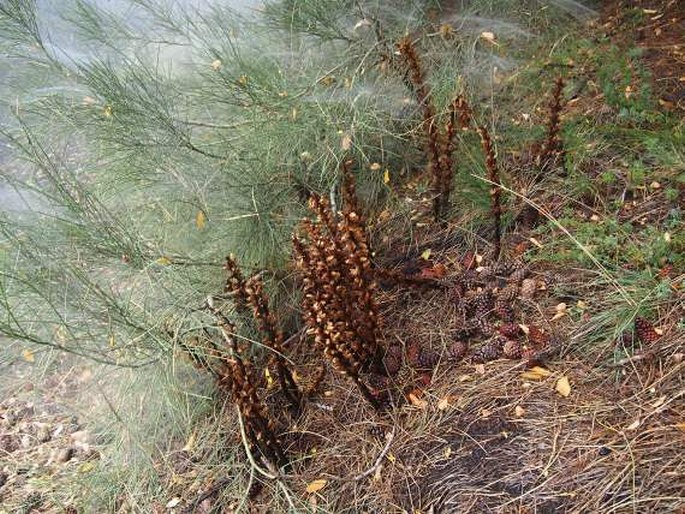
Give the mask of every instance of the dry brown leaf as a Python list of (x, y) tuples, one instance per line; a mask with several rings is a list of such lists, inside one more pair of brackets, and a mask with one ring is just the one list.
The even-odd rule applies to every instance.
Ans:
[(551, 372), (548, 370), (539, 366), (535, 366), (530, 369), (526, 371), (521, 374), (521, 378), (531, 380), (541, 380), (551, 375)]
[(175, 507), (181, 502), (181, 498), (177, 497), (173, 497), (166, 505), (167, 510), (168, 509), (171, 509)]
[(185, 445), (182, 449), (182, 451), (189, 452), (194, 448), (195, 443), (196, 439), (196, 434), (194, 430), (189, 437)]
[(564, 397), (568, 397), (571, 392), (571, 388), (569, 380), (566, 376), (562, 376), (556, 381), (555, 389), (560, 395)]
[(627, 426), (625, 430), (630, 431), (637, 429), (641, 424), (641, 422), (640, 418), (637, 418), (637, 419)]
[(522, 417), (525, 413), (525, 409), (519, 405), (517, 405), (514, 410), (514, 413), (516, 417)]
[(485, 31), (480, 34), (481, 38), (487, 41), (492, 44), (497, 44), (495, 40), (495, 36), (493, 32)]
[(440, 400), (437, 406), (438, 410), (443, 411), (450, 407), (450, 402), (448, 398), (447, 397)]
[(350, 134), (346, 133), (342, 136), (341, 141), (341, 148), (343, 151), (347, 151), (351, 148), (352, 138)]
[(307, 485), (306, 492), (310, 494), (316, 493), (317, 492), (321, 490), (326, 486), (327, 482), (327, 480), (323, 479), (318, 479), (311, 482)]
[(555, 313), (553, 317), (552, 316), (552, 321), (559, 319), (563, 317), (567, 314), (567, 304), (562, 302), (562, 303), (557, 304), (555, 308)]
[(429, 403), (421, 398), (422, 394), (419, 389), (415, 389), (415, 390), (409, 393), (408, 398), (413, 405), (421, 409), (425, 409)]
[(667, 397), (665, 396), (663, 396), (659, 398), (651, 404), (652, 408), (657, 408), (664, 404), (667, 399)]
[(530, 236), (529, 241), (539, 248), (544, 248), (543, 244), (540, 241), (533, 237), (531, 237)]

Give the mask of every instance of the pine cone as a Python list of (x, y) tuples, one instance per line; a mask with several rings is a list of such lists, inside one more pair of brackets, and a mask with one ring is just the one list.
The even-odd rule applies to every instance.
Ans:
[(509, 339), (516, 339), (522, 334), (522, 330), (518, 324), (514, 323), (503, 323), (499, 328), (499, 333), (503, 336)]
[(638, 340), (644, 344), (652, 344), (656, 342), (660, 337), (660, 336), (655, 330), (653, 325), (650, 321), (646, 319), (638, 316), (635, 320), (635, 332)]
[(516, 341), (511, 340), (507, 340), (504, 344), (503, 349), (503, 354), (505, 358), (512, 359), (520, 359), (522, 355), (522, 348), (520, 343)]
[(448, 348), (447, 353), (448, 358), (453, 361), (458, 361), (462, 359), (468, 350), (468, 346), (464, 341), (457, 340), (452, 343)]
[(486, 317), (481, 317), (478, 321), (479, 326), (481, 333), (487, 336), (492, 336), (495, 332), (495, 324)]
[(562, 282), (564, 278), (560, 274), (552, 272), (546, 272), (543, 276), (542, 280), (546, 288), (550, 288)]
[(437, 352), (429, 349), (425, 349), (420, 352), (418, 359), (418, 367), (421, 369), (431, 369), (435, 367), (439, 361), (440, 358)]
[(421, 352), (421, 348), (418, 342), (415, 341), (408, 344), (406, 349), (406, 353), (407, 361), (411, 366), (417, 366), (419, 361), (419, 357)]
[(528, 338), (530, 342), (538, 351), (548, 346), (550, 341), (549, 335), (545, 333), (535, 325), (530, 325), (529, 328)]
[(520, 297), (524, 299), (533, 299), (536, 293), (537, 289), (537, 284), (536, 280), (532, 279), (523, 279), (520, 290)]
[(494, 311), (501, 320), (508, 323), (513, 322), (515, 318), (515, 312), (510, 303), (497, 299), (495, 303)]
[(373, 437), (379, 440), (383, 440), (385, 436), (385, 431), (383, 427), (379, 425), (374, 425), (368, 429), (368, 433)]
[(402, 349), (398, 346), (394, 345), (389, 347), (383, 359), (383, 363), (388, 376), (392, 376), (396, 374), (399, 370), (402, 364)]
[(497, 299), (503, 301), (512, 302), (517, 298), (519, 293), (518, 286), (512, 285), (508, 285), (497, 292)]
[(504, 344), (506, 340), (500, 336), (494, 338), (479, 348), (473, 355), (473, 361), (479, 363), (485, 362), (497, 359), (502, 356)]
[(398, 372), (393, 378), (394, 384), (405, 385), (409, 384), (413, 376), (412, 369), (408, 366), (402, 366)]
[(492, 293), (488, 290), (482, 290), (474, 299), (474, 305), (475, 315), (479, 320), (485, 318), (489, 314), (492, 304)]
[(479, 268), (479, 280), (484, 281), (482, 282), (487, 282), (495, 276), (495, 270), (493, 267), (489, 266), (486, 266)]
[(517, 284), (522, 282), (526, 278), (528, 274), (528, 269), (522, 264), (524, 263), (517, 262), (514, 266), (513, 272), (509, 275), (508, 279), (509, 283), (513, 283)]
[(521, 351), (521, 357), (523, 360), (527, 360), (528, 362), (532, 362), (536, 360), (538, 355), (537, 351), (530, 347), (523, 347)]
[(504, 276), (509, 275), (513, 270), (513, 261), (503, 261), (498, 263), (495, 267), (495, 271), (497, 275)]

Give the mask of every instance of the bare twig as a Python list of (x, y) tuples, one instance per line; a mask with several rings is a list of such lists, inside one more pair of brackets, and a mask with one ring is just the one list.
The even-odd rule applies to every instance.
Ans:
[(345, 482), (349, 482), (360, 481), (376, 472), (381, 465), (384, 458), (385, 458), (389, 451), (395, 436), (395, 430), (394, 430), (386, 435), (386, 444), (374, 462), (373, 465), (361, 473), (350, 477), (343, 477), (326, 474), (329, 479)]

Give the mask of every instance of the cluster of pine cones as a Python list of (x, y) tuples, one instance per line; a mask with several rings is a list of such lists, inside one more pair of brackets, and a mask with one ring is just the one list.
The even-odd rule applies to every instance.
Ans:
[[(508, 261), (495, 265), (466, 269), (450, 280), (448, 294), (457, 311), (453, 341), (447, 348), (443, 358), (456, 362), (467, 359), (474, 363), (481, 363), (501, 358), (532, 361), (540, 360), (554, 349), (554, 337), (534, 324), (526, 323), (521, 307), (525, 302), (534, 300), (539, 291), (549, 288), (558, 279), (551, 274), (533, 279), (528, 268), (521, 261)], [(439, 352), (422, 346), (417, 342), (410, 342), (406, 350), (406, 361), (414, 369), (426, 371), (436, 366), (441, 357)], [(384, 362), (388, 373), (392, 375), (401, 369), (402, 353), (399, 347), (389, 347)], [(477, 341), (485, 341), (473, 350), (472, 345)]]

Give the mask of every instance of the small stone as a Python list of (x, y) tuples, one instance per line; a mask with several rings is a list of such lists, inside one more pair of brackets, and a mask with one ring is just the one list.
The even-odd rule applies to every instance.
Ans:
[(55, 461), (61, 463), (65, 463), (72, 459), (74, 455), (74, 448), (63, 448), (58, 451), (55, 457)]
[(46, 426), (41, 426), (37, 429), (36, 438), (39, 443), (44, 443), (50, 440), (51, 436), (49, 428)]
[(17, 437), (11, 434), (5, 434), (0, 436), (0, 453), (12, 453), (17, 450), (20, 446), (20, 442)]

